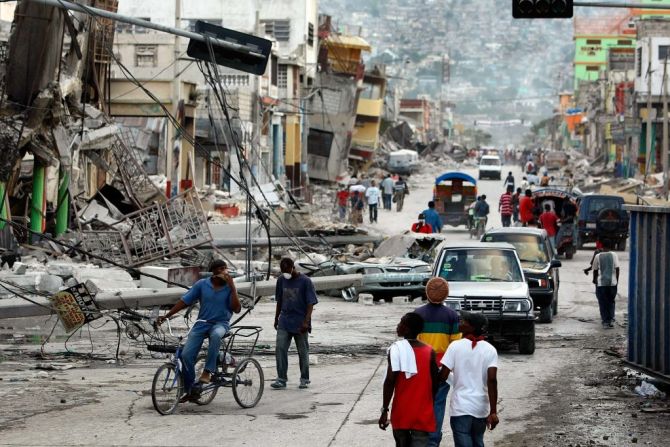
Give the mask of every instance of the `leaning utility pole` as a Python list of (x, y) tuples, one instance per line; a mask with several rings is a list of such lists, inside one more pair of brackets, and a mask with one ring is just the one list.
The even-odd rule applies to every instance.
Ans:
[(667, 68), (668, 58), (666, 52), (663, 74), (663, 141), (662, 139), (663, 163), (664, 174), (663, 177), (663, 196), (667, 201), (668, 195), (668, 165), (669, 137), (668, 133), (669, 129), (668, 116), (668, 102), (667, 79)]
[(647, 175), (648, 175), (651, 167), (652, 135), (652, 76), (651, 63), (653, 55), (652, 50), (651, 41), (649, 38), (648, 51), (648, 56), (649, 58), (647, 74), (648, 85), (647, 100), (647, 118), (646, 141), (645, 166), (645, 181)]

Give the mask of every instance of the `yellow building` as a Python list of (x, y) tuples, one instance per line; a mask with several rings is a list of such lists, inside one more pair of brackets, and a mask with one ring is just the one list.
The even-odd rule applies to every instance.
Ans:
[(387, 80), (383, 70), (376, 66), (373, 70), (366, 72), (363, 81), (363, 85), (359, 96), (355, 128), (352, 137), (352, 146), (350, 150), (350, 158), (356, 160), (362, 160), (366, 161), (371, 160), (379, 144), (379, 135), (383, 111)]

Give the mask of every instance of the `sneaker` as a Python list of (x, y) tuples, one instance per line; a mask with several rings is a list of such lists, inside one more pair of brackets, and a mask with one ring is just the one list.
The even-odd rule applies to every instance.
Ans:
[(614, 325), (614, 321), (613, 321), (609, 323), (608, 326), (609, 328), (613, 328), (615, 327)]
[(603, 329), (608, 329), (610, 328), (609, 323), (605, 322), (602, 322), (602, 325)]
[(211, 374), (209, 371), (205, 370), (204, 370), (199, 379), (200, 384), (201, 383), (208, 384), (211, 382)]
[(303, 380), (301, 379), (299, 387), (301, 389), (306, 389), (308, 388), (310, 383), (312, 383), (308, 380)]
[(269, 386), (274, 389), (285, 389), (286, 387), (286, 382), (278, 380), (276, 380)]

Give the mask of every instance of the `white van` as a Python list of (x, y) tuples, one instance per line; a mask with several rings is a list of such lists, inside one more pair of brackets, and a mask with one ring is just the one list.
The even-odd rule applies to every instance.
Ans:
[(389, 154), (389, 158), (387, 166), (387, 170), (392, 173), (407, 175), (415, 171), (420, 165), (418, 152), (412, 150), (402, 149)]
[(500, 157), (496, 155), (485, 155), (481, 157), (479, 167), (479, 179), (488, 178), (496, 179), (500, 180), (502, 171), (502, 163)]

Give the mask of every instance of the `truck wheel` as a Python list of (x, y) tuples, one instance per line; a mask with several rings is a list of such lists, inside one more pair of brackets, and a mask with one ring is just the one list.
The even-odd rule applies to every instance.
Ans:
[(626, 239), (622, 239), (617, 245), (617, 250), (620, 251), (625, 251), (626, 249), (626, 243), (627, 243)]
[(553, 319), (553, 310), (552, 305), (550, 305), (540, 309), (540, 311), (539, 322), (544, 323), (551, 323)]
[(522, 335), (519, 340), (519, 353), (523, 355), (532, 355), (535, 351), (535, 330), (533, 326), (532, 332)]

